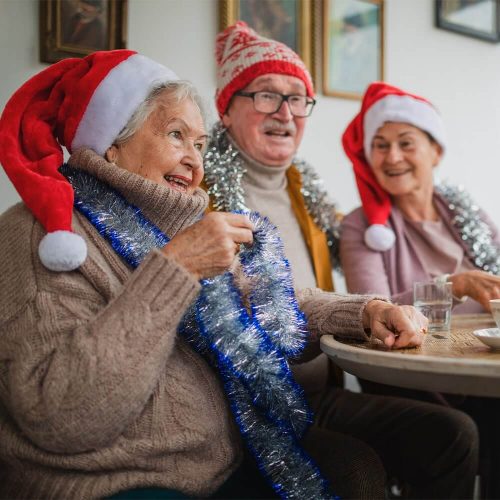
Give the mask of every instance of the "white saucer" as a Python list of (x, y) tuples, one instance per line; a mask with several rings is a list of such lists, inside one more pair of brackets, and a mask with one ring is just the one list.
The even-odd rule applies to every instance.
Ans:
[(490, 347), (494, 349), (500, 349), (500, 330), (497, 328), (488, 328), (486, 329), (474, 330), (473, 335), (485, 344)]

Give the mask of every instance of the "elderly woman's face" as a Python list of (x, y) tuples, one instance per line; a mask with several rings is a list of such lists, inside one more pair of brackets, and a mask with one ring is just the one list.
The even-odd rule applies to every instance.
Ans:
[(177, 103), (167, 94), (158, 98), (155, 109), (151, 113), (142, 127), (124, 143), (118, 146), (114, 145), (107, 151), (106, 156), (109, 161), (113, 161), (120, 167), (135, 173), (149, 180), (166, 185), (175, 190), (190, 194), (198, 187), (203, 177), (203, 154), (207, 137), (199, 107), (191, 99), (187, 98)]
[(439, 145), (431, 140), (422, 130), (409, 124), (397, 122), (387, 122), (377, 130), (372, 143), (370, 162), (374, 174), (381, 187), (391, 195), (396, 196), (406, 195), (420, 189), (429, 189), (433, 184), (433, 168), (439, 163), (442, 151)]

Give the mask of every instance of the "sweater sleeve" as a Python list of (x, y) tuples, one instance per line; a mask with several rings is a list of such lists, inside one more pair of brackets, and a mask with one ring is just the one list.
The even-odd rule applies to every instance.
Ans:
[(364, 234), (367, 224), (360, 210), (356, 210), (343, 219), (341, 228), (340, 251), (340, 257), (348, 291), (352, 293), (374, 293), (389, 297), (394, 303), (411, 305), (413, 301), (413, 293), (411, 289), (392, 295), (389, 282), (381, 252), (374, 251), (367, 247), (364, 241)]
[(115, 440), (141, 412), (157, 386), (159, 379), (165, 371), (176, 340), (176, 329), (184, 313), (199, 291), (199, 284), (189, 273), (158, 250), (153, 250), (129, 277), (111, 300), (107, 301), (80, 271), (48, 275), (49, 286), (42, 286), (36, 273), (26, 282), (37, 283), (33, 296), (16, 315), (1, 326), (0, 362), (7, 372), (0, 372), (0, 394), (17, 425), (39, 447), (55, 452), (68, 453), (82, 452), (101, 447)]
[(372, 295), (339, 294), (323, 291), (319, 289), (305, 289), (297, 292), (298, 301), (301, 309), (306, 316), (311, 343), (317, 341), (322, 335), (329, 334), (344, 339), (363, 341), (368, 340), (371, 335), (364, 329), (362, 321), (363, 313), (366, 304), (372, 300), (388, 300), (384, 297)]

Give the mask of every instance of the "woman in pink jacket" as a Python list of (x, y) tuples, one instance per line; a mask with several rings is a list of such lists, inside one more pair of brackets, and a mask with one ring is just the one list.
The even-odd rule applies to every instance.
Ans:
[(424, 99), (383, 83), (374, 83), (367, 89), (360, 112), (349, 125), (343, 136), (344, 148), (353, 165), (362, 205), (347, 216), (342, 225), (341, 258), (349, 292), (359, 293), (372, 292), (386, 294), (399, 304), (413, 304), (413, 283), (417, 281), (441, 280), (451, 281), (455, 304), (454, 313), (474, 313), (489, 310), (489, 299), (500, 298), (500, 241), (496, 227), (484, 212), (478, 209), (464, 189), (448, 185), (434, 186), (433, 171), (439, 163), (445, 147), (444, 127), (441, 118), (433, 106)]
[[(341, 230), (341, 260), (349, 293), (379, 293), (387, 295), (400, 304), (413, 304), (413, 283), (417, 281), (451, 281), (454, 300), (454, 313), (477, 313), (490, 310), (489, 299), (500, 298), (500, 240), (497, 229), (487, 215), (478, 208), (464, 189), (448, 185), (433, 185), (433, 170), (440, 162), (445, 146), (444, 126), (440, 116), (432, 104), (423, 98), (386, 84), (377, 82), (370, 85), (365, 94), (360, 112), (348, 126), (343, 136), (343, 147), (352, 162), (362, 205), (344, 218)], [(365, 392), (416, 398), (458, 407), (475, 417), (481, 433), (481, 454), (493, 472), (500, 462), (497, 451), (500, 447), (497, 431), (496, 416), (500, 414), (499, 400), (454, 396), (403, 389), (361, 380), (361, 384)], [(497, 499), (500, 495), (500, 485), (497, 480), (487, 482), (485, 494)]]

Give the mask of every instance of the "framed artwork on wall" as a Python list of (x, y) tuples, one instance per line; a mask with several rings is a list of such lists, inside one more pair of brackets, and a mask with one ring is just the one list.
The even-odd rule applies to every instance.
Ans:
[(360, 99), (366, 88), (372, 81), (382, 81), (384, 76), (383, 53), (383, 0), (323, 0), (323, 94), (331, 96), (355, 99)]
[(494, 43), (500, 42), (500, 0), (436, 0), (435, 6), (436, 18), (436, 26), (440, 28), (468, 36)]
[(127, 0), (40, 0), (40, 61), (51, 63), (70, 57), (82, 57), (98, 50), (112, 50), (126, 47)]
[(219, 31), (239, 20), (245, 21), (251, 27), (263, 36), (283, 42), (299, 54), (312, 74), (314, 70), (314, 45), (313, 6), (314, 0), (219, 0)]

